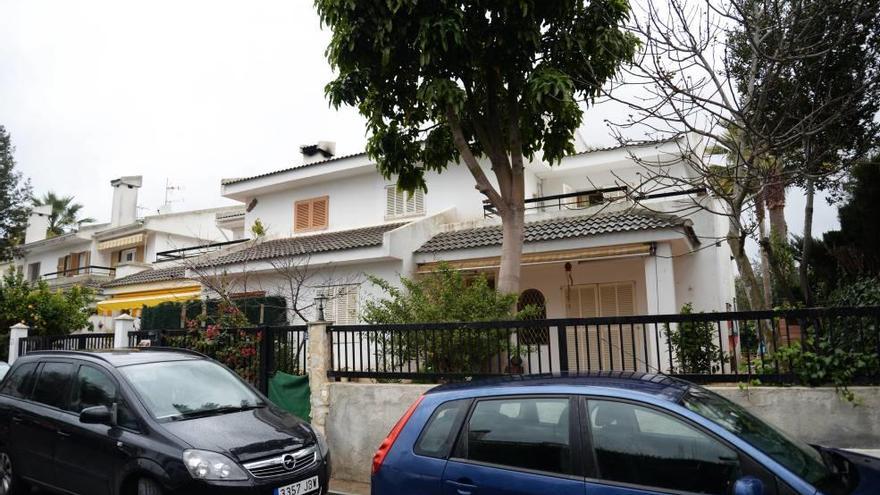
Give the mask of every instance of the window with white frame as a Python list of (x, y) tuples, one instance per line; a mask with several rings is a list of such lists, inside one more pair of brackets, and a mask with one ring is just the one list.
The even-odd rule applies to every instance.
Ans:
[(396, 185), (389, 185), (385, 187), (386, 195), (386, 210), (385, 214), (386, 218), (396, 218), (412, 216), (424, 215), (424, 192), (419, 189), (411, 193), (406, 192), (398, 189)]
[(325, 315), (325, 319), (339, 325), (355, 324), (358, 323), (358, 293), (359, 287), (356, 283), (349, 285), (345, 285), (326, 287), (322, 289), (323, 295), (327, 298), (324, 311)]

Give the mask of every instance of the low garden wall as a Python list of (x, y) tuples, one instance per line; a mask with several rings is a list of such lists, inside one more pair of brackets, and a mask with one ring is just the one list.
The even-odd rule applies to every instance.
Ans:
[[(791, 434), (807, 442), (849, 448), (880, 449), (880, 387), (851, 387), (857, 398), (856, 405), (840, 398), (834, 388), (776, 387), (751, 387), (745, 390), (733, 387), (708, 387), (716, 392), (746, 407), (755, 414)], [(338, 479), (365, 482), (369, 481), (372, 456), (378, 446), (408, 406), (433, 385), (378, 384), (346, 383), (329, 383), (329, 412), (326, 420), (325, 429), (333, 457), (333, 476)]]

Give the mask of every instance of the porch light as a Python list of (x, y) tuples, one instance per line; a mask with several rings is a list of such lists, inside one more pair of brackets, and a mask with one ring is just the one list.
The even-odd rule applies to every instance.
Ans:
[(315, 302), (317, 309), (317, 321), (325, 321), (324, 308), (325, 303), (327, 300), (327, 296), (323, 292), (319, 292), (315, 298)]

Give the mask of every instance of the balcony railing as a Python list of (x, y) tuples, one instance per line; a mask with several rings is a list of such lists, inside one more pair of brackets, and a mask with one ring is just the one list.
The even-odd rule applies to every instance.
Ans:
[(50, 273), (42, 275), (42, 279), (47, 280), (53, 280), (72, 277), (82, 275), (87, 275), (100, 276), (112, 278), (115, 274), (115, 268), (110, 267), (89, 265)]
[[(637, 201), (706, 193), (705, 188), (696, 188), (685, 190), (676, 190), (664, 192), (642, 193), (632, 193), (627, 186), (619, 186), (554, 195), (525, 199), (524, 204), (526, 213), (538, 211), (550, 211), (579, 210), (615, 201), (619, 201), (628, 198)], [(498, 214), (496, 207), (488, 200), (483, 200), (484, 218), (491, 218)]]
[(248, 241), (250, 239), (240, 239), (238, 240), (220, 242), (164, 251), (156, 253), (156, 262), (180, 260), (196, 257), (223, 249), (225, 247)]

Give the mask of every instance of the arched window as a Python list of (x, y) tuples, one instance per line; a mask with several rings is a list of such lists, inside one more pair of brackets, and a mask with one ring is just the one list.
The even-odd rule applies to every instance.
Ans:
[[(517, 312), (521, 311), (530, 306), (535, 308), (536, 312), (528, 317), (529, 320), (539, 320), (546, 319), (546, 301), (542, 292), (536, 289), (527, 289), (520, 294), (517, 303)], [(549, 329), (545, 327), (525, 327), (519, 331), (519, 343), (525, 345), (549, 345)]]

